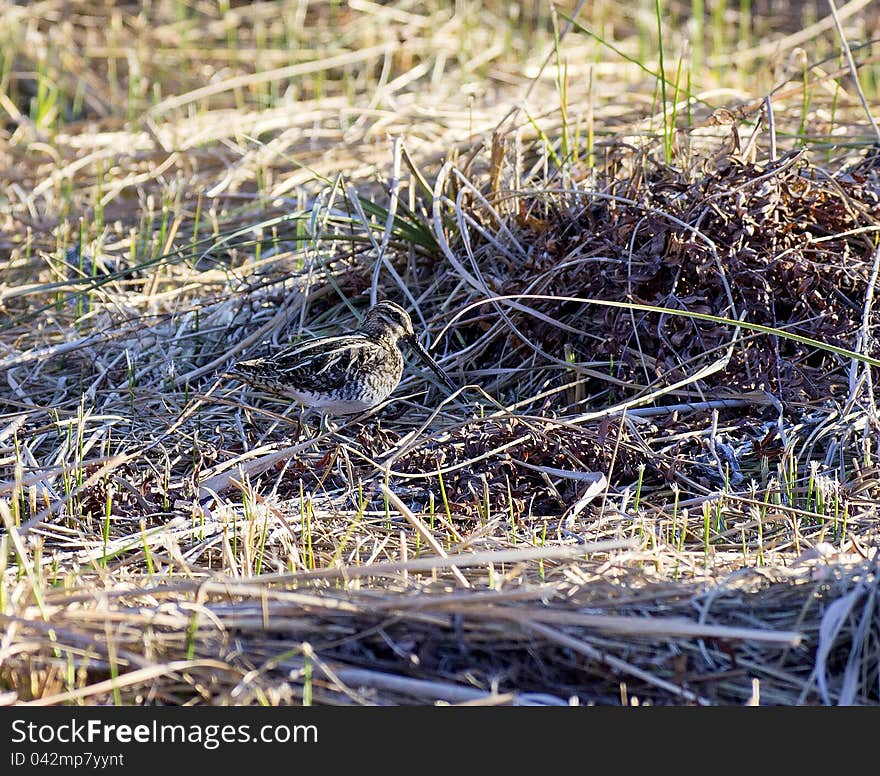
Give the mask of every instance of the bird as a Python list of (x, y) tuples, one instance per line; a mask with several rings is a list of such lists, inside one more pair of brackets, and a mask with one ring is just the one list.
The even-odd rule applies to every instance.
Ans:
[(264, 357), (236, 362), (231, 371), (232, 375), (253, 386), (279, 396), (296, 399), (307, 409), (334, 416), (354, 415), (373, 409), (392, 393), (401, 380), (404, 363), (399, 344), (402, 340), (429, 366), (452, 393), (458, 387), (417, 340), (410, 315), (399, 305), (388, 300), (378, 302), (368, 309), (361, 324), (353, 333), (307, 339), (290, 347)]

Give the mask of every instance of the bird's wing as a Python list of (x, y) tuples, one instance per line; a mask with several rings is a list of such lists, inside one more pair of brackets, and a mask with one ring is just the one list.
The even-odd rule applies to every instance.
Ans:
[(361, 337), (343, 335), (308, 341), (281, 352), (270, 358), (272, 368), (280, 382), (294, 384), (302, 390), (318, 391), (337, 385), (346, 380), (352, 366), (363, 359), (365, 348), (371, 347), (371, 343)]

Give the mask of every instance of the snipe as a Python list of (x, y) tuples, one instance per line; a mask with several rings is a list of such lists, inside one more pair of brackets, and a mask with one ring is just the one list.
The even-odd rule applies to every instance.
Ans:
[(307, 407), (328, 415), (347, 415), (364, 412), (378, 405), (390, 395), (400, 382), (404, 364), (399, 345), (401, 340), (409, 345), (452, 392), (457, 386), (417, 341), (410, 316), (401, 306), (389, 301), (381, 301), (368, 310), (361, 325), (354, 333), (309, 339), (267, 357), (237, 362), (231, 373), (250, 384), (274, 394), (295, 399)]

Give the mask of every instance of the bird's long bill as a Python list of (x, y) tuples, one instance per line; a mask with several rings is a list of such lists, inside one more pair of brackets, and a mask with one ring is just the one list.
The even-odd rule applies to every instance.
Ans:
[(409, 341), (412, 347), (418, 355), (432, 370), (441, 380), (452, 393), (459, 389), (448, 375), (436, 362), (419, 342), (414, 337)]

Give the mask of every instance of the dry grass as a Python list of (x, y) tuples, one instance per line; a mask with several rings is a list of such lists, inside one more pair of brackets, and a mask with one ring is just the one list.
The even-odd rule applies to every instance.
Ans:
[[(246, 704), (878, 703), (878, 418), (875, 402), (880, 165), (862, 98), (876, 105), (879, 79), (876, 11), (856, 0), (838, 9), (859, 80), (853, 81), (832, 17), (770, 13), (757, 2), (747, 23), (708, 4), (705, 27), (692, 23), (688, 46), (677, 36), (688, 10), (671, 2), (661, 49), (651, 0), (629, 11), (597, 1), (556, 44), (549, 5), (474, 4), (282, 3), (131, 6), (2, 5), (2, 228), (0, 236), (0, 701), (7, 703)], [(372, 298), (406, 303), (461, 390), (452, 396), (413, 366), (386, 407), (323, 433), (301, 426), (298, 411), (250, 391), (224, 374), (231, 360), (308, 335), (353, 325)]]

